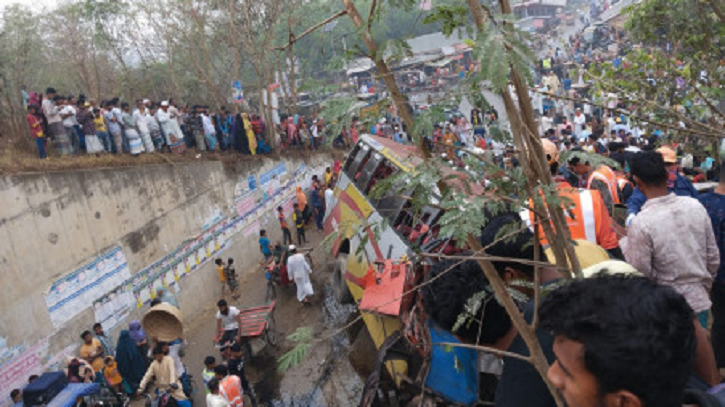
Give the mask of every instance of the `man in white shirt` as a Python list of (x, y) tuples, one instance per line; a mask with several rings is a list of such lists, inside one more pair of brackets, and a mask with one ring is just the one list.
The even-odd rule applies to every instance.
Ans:
[(239, 328), (241, 324), (241, 312), (235, 307), (229, 306), (226, 300), (222, 299), (218, 301), (217, 305), (219, 309), (216, 314), (217, 324), (216, 334), (214, 342), (223, 346), (219, 349), (223, 353), (228, 350), (228, 348), (233, 342), (241, 343), (241, 338)]
[(207, 385), (209, 392), (206, 396), (206, 403), (207, 407), (230, 407), (230, 403), (220, 394), (220, 384), (218, 379), (214, 378), (209, 381)]
[(165, 144), (164, 139), (164, 135), (162, 134), (160, 125), (156, 118), (156, 111), (158, 107), (154, 105), (151, 105), (146, 108), (145, 121), (151, 137), (155, 150), (163, 151), (161, 150)]
[(137, 100), (137, 108), (132, 115), (136, 123), (136, 128), (141, 138), (144, 148), (145, 152), (149, 153), (154, 152), (154, 146), (151, 138), (150, 131), (147, 124), (146, 116), (146, 108), (144, 104), (141, 100)]
[(312, 137), (313, 147), (314, 148), (318, 148), (320, 145), (319, 135), (317, 123), (317, 119), (315, 119), (310, 127), (310, 132)]
[(75, 100), (72, 96), (65, 100), (64, 101), (64, 107), (60, 111), (60, 115), (63, 119), (62, 122), (72, 146), (74, 155), (78, 153), (80, 149), (80, 140), (75, 128), (78, 124), (76, 117), (76, 110), (73, 101)]
[(121, 109), (118, 105), (118, 98), (113, 98), (113, 106), (111, 110), (111, 114), (115, 119), (120, 128), (121, 136), (121, 146), (123, 151), (130, 151), (129, 144), (128, 140), (124, 132), (123, 117), (123, 113)]
[[(173, 144), (181, 137), (175, 130), (174, 122), (171, 118), (168, 112), (169, 104), (166, 100), (160, 103), (160, 107), (156, 113), (156, 118), (160, 126), (162, 132), (166, 140), (167, 145), (171, 146)], [(171, 140), (173, 136), (174, 140)]]
[(306, 261), (303, 255), (297, 252), (296, 246), (292, 245), (289, 248), (290, 258), (289, 256), (287, 266), (289, 276), (294, 280), (297, 287), (297, 299), (305, 306), (311, 305), (308, 299), (308, 297), (314, 294), (313, 288), (310, 279), (310, 275), (312, 271), (309, 265)]
[(329, 215), (333, 208), (334, 204), (334, 192), (332, 189), (331, 183), (326, 186), (325, 195), (325, 207), (326, 211), (325, 216), (326, 217)]
[(608, 93), (606, 97), (606, 104), (608, 109), (615, 109), (617, 105), (618, 101), (617, 96), (615, 93)]
[(217, 143), (216, 134), (216, 130), (209, 115), (208, 110), (205, 108), (201, 114), (202, 124), (204, 130), (206, 145), (210, 151), (214, 150)]
[(575, 135), (581, 137), (586, 123), (586, 118), (584, 114), (582, 114), (581, 109), (577, 108), (575, 112), (574, 118), (573, 123), (574, 121), (574, 131)]

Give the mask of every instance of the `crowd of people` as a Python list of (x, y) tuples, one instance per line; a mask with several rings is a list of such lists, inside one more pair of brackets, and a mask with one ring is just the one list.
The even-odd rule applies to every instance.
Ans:
[[(65, 361), (65, 373), (68, 383), (99, 383), (111, 396), (111, 404), (122, 405), (128, 397), (149, 391), (149, 385), (153, 382), (155, 387), (170, 394), (180, 407), (191, 406), (189, 399), (192, 393), (191, 377), (181, 359), (182, 349), (187, 344), (182, 337), (170, 342), (161, 341), (148, 335), (139, 320), (132, 320), (125, 329), (121, 330), (115, 341), (105, 332), (101, 323), (95, 323), (91, 330), (83, 331), (80, 335), (81, 342), (77, 356), (68, 356)], [(179, 307), (176, 299), (166, 288), (159, 288), (150, 306), (154, 306), (163, 303)], [(23, 389), (15, 389), (10, 393), (15, 406), (23, 406)], [(28, 385), (37, 379), (38, 375), (31, 375), (28, 380)]]
[[(716, 393), (725, 363), (725, 163), (720, 163), (715, 152), (690, 151), (695, 143), (677, 143), (657, 125), (636, 120), (637, 102), (615, 93), (593, 94), (583, 72), (591, 64), (607, 63), (617, 68), (626, 64), (622, 45), (611, 51), (607, 44), (627, 42), (616, 30), (603, 29), (595, 42), (578, 33), (540, 58), (535, 86), (530, 92), (546, 158), (558, 195), (570, 202), (565, 217), (585, 277), (551, 291), (541, 305), (536, 335), (550, 365), (548, 379), (569, 405), (678, 406), (695, 391)], [(258, 115), (232, 114), (223, 107), (218, 115), (205, 106), (180, 107), (175, 101), (124, 103), (58, 96), (50, 87), (41, 100), (30, 94), (27, 120), (42, 159), (47, 157), (45, 140), (51, 137), (59, 154), (131, 153), (196, 150), (235, 150), (243, 154), (263, 154), (278, 146), (321, 147), (330, 135), (322, 117), (283, 116), (274, 133), (278, 135), (274, 147), (267, 144), (265, 123)], [(178, 354), (184, 339), (164, 344), (146, 336), (138, 321), (132, 321), (114, 345), (99, 323), (83, 334), (79, 356), (68, 363), (69, 382), (103, 381), (111, 388), (131, 394), (143, 390), (152, 376), (162, 384), (176, 385), (171, 394), (182, 406), (188, 399), (188, 376)], [(296, 246), (282, 206), (275, 209), (283, 237), (273, 245), (263, 229), (258, 240), (265, 262), (281, 265), (283, 284), (296, 284), (298, 302), (308, 306), (313, 293), (309, 265), (297, 248), (307, 243), (306, 228), (311, 224), (321, 231), (324, 217), (332, 208), (333, 190), (342, 165), (338, 161), (320, 177), (314, 175), (309, 192), (297, 187), (292, 217), (296, 234)], [(254, 391), (244, 375), (239, 310), (222, 299), (218, 303), (215, 343), (222, 344), (223, 364), (208, 356), (203, 373), (209, 407), (241, 405), (244, 392), (254, 398)], [(491, 152), (503, 171), (519, 166), (513, 148), (492, 135), (500, 117), (495, 107), (474, 108), (467, 114), (453, 113), (426, 138), (429, 147), (452, 158), (474, 149)], [(440, 262), (433, 265), (429, 276), (449, 273), (422, 289), (422, 301), (431, 319), (451, 331), (468, 305), (469, 298), (489, 286), (477, 262)], [(535, 253), (534, 230), (538, 227), (541, 246), (548, 245), (533, 210), (494, 215), (478, 237), (490, 256), (532, 261), (548, 257), (550, 252)], [(556, 404), (549, 388), (530, 363), (508, 356), (497, 373), (496, 406), (550, 407)], [(495, 300), (482, 308), (476, 321), (455, 333), (463, 342), (478, 343), (526, 356), (529, 349), (501, 306)], [(516, 288), (526, 295), (535, 280), (547, 285), (562, 285), (559, 272), (545, 266), (536, 279), (534, 265), (494, 260), (494, 267), (504, 281), (524, 280)], [(413, 141), (394, 108), (364, 131), (405, 144)], [(228, 286), (234, 300), (240, 295), (233, 259), (215, 261), (223, 294)], [(331, 141), (347, 148), (357, 142), (362, 126), (355, 118)], [(710, 192), (700, 193), (694, 184), (705, 180), (718, 182)], [(497, 237), (522, 222), (528, 226), (504, 241)], [(533, 298), (521, 306), (526, 320), (534, 320)], [(374, 92), (372, 83), (349, 82), (361, 92)], [(169, 292), (159, 292), (158, 301), (179, 305)], [(707, 406), (707, 396), (700, 394), (699, 405)]]
[[(687, 123), (678, 122), (679, 131), (657, 124), (656, 118), (646, 113), (642, 102), (621, 93), (596, 94), (583, 72), (593, 64), (606, 64), (616, 69), (628, 66), (625, 54), (633, 46), (621, 32), (604, 26), (596, 28), (593, 41), (579, 32), (544, 54), (536, 70), (536, 83), (530, 93), (545, 153), (558, 195), (567, 200), (566, 219), (585, 278), (548, 293), (540, 309), (541, 319), (536, 334), (550, 365), (548, 379), (569, 405), (720, 406), (723, 399), (721, 369), (725, 369), (725, 211), (725, 163), (707, 141), (693, 137)], [(469, 115), (454, 111), (427, 139), (430, 148), (454, 160), (472, 151), (491, 154), (504, 172), (518, 166), (515, 149), (493, 136), (493, 128), (498, 126), (496, 109), (473, 108)], [(431, 284), (423, 289), (424, 306), (431, 318), (450, 331), (470, 306), (470, 298), (492, 288), (477, 263), (471, 262), (436, 262), (430, 272)], [(527, 259), (552, 258), (550, 249), (535, 256), (532, 231), (538, 227), (542, 247), (548, 245), (533, 209), (493, 216), (481, 233), (481, 243), (490, 257)], [(502, 370), (496, 372), (495, 402), (497, 406), (556, 406), (550, 390), (530, 362), (505, 356)], [(463, 343), (480, 344), (528, 357), (528, 346), (514, 328), (505, 310), (493, 300), (472, 316), (474, 322), (455, 331)], [(504, 281), (534, 281), (534, 267), (506, 261), (492, 262)], [(403, 143), (410, 143), (398, 118), (387, 115), (372, 127), (371, 133)], [(560, 283), (561, 274), (545, 268), (540, 277), (545, 285)], [(652, 85), (680, 79), (649, 71), (647, 80)], [(518, 229), (522, 222), (531, 227), (498, 244), (496, 236)], [(527, 321), (533, 321), (533, 299), (521, 306)], [(529, 285), (516, 283), (512, 288), (531, 297)], [(718, 118), (699, 116), (692, 121), (704, 122)], [(690, 92), (687, 86), (677, 86), (677, 92)], [(699, 191), (695, 185), (711, 181)]]
[(163, 152), (183, 153), (187, 148), (199, 151), (235, 151), (242, 154), (268, 154), (272, 149), (266, 138), (266, 124), (259, 114), (238, 113), (234, 114), (226, 106), (216, 111), (201, 105), (183, 106), (173, 99), (157, 102), (146, 99), (138, 100), (134, 103), (120, 102), (118, 98), (99, 101), (83, 96), (60, 96), (54, 88), (48, 88), (44, 94), (30, 92), (26, 101), (28, 126), (41, 158), (48, 158), (48, 142), (51, 141), (59, 156), (74, 154), (100, 154), (105, 153), (138, 155), (142, 153)]

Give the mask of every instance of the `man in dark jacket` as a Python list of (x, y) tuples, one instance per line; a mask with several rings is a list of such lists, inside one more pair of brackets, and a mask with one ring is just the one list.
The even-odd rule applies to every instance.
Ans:
[[(698, 197), (698, 193), (691, 181), (677, 171), (677, 160), (676, 153), (671, 149), (667, 147), (663, 147), (657, 150), (663, 157), (669, 176), (667, 187), (670, 192), (680, 196)], [(631, 196), (627, 201), (627, 213), (628, 211), (627, 225), (638, 214), (645, 203), (647, 199), (639, 188), (635, 188)]]

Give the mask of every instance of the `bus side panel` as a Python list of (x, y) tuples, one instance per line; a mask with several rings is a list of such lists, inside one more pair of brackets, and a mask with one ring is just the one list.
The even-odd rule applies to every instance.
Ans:
[[(346, 228), (345, 236), (350, 239), (350, 253), (348, 257), (346, 279), (350, 291), (357, 304), (361, 300), (363, 293), (363, 281), (372, 262), (388, 258), (397, 259), (408, 254), (408, 247), (389, 225), (380, 230), (377, 237), (371, 228), (367, 231), (368, 239), (363, 250), (358, 253), (361, 242), (361, 233), (360, 228), (363, 224), (362, 219), (367, 219), (368, 225), (375, 225), (379, 227), (383, 226), (383, 219), (362, 196), (354, 185), (350, 183), (341, 196), (347, 195), (355, 203), (351, 205), (344, 203), (349, 201), (342, 197), (339, 201), (341, 212), (341, 219), (346, 225), (355, 226)], [(363, 313), (363, 319), (377, 348), (381, 346), (387, 337), (401, 328), (401, 323), (398, 318), (368, 313)], [(408, 366), (406, 362), (400, 360), (387, 362), (385, 367), (400, 385), (399, 374), (407, 374)], [(368, 210), (357, 210), (364, 208)]]

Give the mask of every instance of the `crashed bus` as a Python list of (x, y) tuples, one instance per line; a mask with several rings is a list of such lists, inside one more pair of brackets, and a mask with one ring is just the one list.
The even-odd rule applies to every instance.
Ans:
[(333, 205), (324, 223), (326, 235), (331, 235), (331, 253), (335, 260), (331, 284), (337, 302), (356, 304), (368, 331), (378, 351), (376, 370), (367, 381), (362, 405), (372, 405), (369, 399), (393, 393), (399, 401), (410, 400), (424, 388), (447, 403), (474, 404), (478, 399), (478, 369), (477, 352), (473, 350), (429, 345), (442, 342), (461, 343), (454, 335), (429, 320), (423, 307), (419, 292), (412, 288), (424, 281), (427, 267), (420, 262), (410, 262), (416, 246), (421, 252), (447, 254), (460, 252), (451, 238), (439, 235), (439, 221), (444, 212), (432, 203), (415, 212), (406, 197), (392, 192), (378, 200), (369, 195), (377, 182), (403, 172), (409, 172), (422, 161), (416, 148), (376, 136), (364, 135), (346, 157), (335, 191)]

